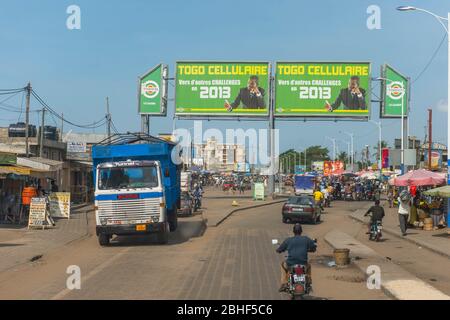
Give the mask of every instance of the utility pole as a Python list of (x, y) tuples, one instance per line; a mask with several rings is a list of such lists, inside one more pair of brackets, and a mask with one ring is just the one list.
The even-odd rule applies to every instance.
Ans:
[(107, 112), (106, 116), (107, 120), (107, 130), (108, 142), (110, 142), (111, 134), (111, 117), (109, 107), (109, 97), (106, 97), (106, 106)]
[(27, 85), (26, 89), (27, 93), (26, 100), (26, 119), (25, 134), (26, 156), (28, 159), (29, 155), (29, 123), (30, 103), (30, 99), (32, 87), (30, 81)]
[(428, 127), (429, 133), (428, 131), (429, 138), (428, 157), (428, 169), (431, 170), (432, 168), (431, 154), (432, 148), (432, 109), (428, 109), (429, 117), (428, 123)]
[(44, 135), (44, 131), (45, 113), (45, 108), (43, 108), (42, 111), (41, 125), (40, 134), (39, 151), (39, 157), (43, 158), (43, 151)]
[(61, 143), (63, 140), (63, 136), (64, 120), (64, 115), (62, 112), (61, 117), (61, 126), (60, 135), (60, 139), (59, 139)]

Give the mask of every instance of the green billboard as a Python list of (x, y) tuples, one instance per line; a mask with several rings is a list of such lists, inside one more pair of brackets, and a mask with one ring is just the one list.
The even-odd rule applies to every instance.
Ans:
[(409, 97), (408, 91), (409, 87), (408, 78), (402, 75), (389, 65), (385, 64), (381, 70), (382, 79), (381, 90), (381, 97), (380, 118), (402, 118), (402, 110), (405, 117), (408, 115)]
[(165, 85), (168, 72), (167, 66), (160, 64), (146, 73), (145, 75), (139, 78), (138, 106), (138, 112), (141, 114), (147, 114), (157, 116), (166, 116), (167, 96), (167, 86)]
[(177, 62), (176, 69), (175, 101), (176, 115), (184, 116), (239, 116), (244, 117), (267, 116), (270, 96), (270, 65), (266, 62)]
[(369, 62), (277, 62), (275, 78), (275, 116), (326, 117), (357, 117), (368, 118), (370, 114), (370, 103), (371, 99), (370, 82), (371, 67)]

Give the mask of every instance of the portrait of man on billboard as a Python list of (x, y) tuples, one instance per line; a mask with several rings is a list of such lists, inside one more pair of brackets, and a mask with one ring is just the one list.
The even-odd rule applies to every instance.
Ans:
[(367, 110), (366, 99), (366, 90), (360, 87), (360, 78), (357, 76), (352, 76), (349, 80), (348, 87), (341, 90), (339, 95), (333, 104), (331, 104), (326, 100), (326, 107), (329, 112), (331, 112), (339, 108), (343, 103), (344, 107), (343, 110)]
[(225, 103), (225, 107), (229, 113), (230, 112), (239, 107), (242, 102), (242, 109), (266, 109), (264, 95), (265, 97), (265, 90), (259, 86), (259, 78), (255, 75), (251, 75), (248, 81), (247, 87), (241, 88), (234, 102), (230, 104), (226, 99)]

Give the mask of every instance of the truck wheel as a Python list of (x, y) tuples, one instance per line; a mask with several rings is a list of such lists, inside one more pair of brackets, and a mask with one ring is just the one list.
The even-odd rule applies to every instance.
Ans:
[(100, 245), (102, 246), (106, 246), (110, 244), (110, 235), (102, 233), (98, 235), (98, 240)]
[(167, 244), (169, 240), (169, 232), (168, 228), (169, 228), (168, 224), (166, 224), (165, 228), (157, 233), (157, 242), (160, 244)]
[(172, 212), (171, 212), (168, 219), (170, 232), (172, 232), (176, 231), (178, 224), (178, 222), (177, 215)]

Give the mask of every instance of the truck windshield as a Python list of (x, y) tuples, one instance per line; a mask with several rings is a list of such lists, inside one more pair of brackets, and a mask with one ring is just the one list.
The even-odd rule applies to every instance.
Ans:
[(153, 188), (158, 186), (158, 171), (156, 166), (146, 166), (142, 167), (123, 167), (103, 168), (99, 169), (98, 176), (99, 176), (98, 189), (101, 190), (115, 189), (134, 188)]

